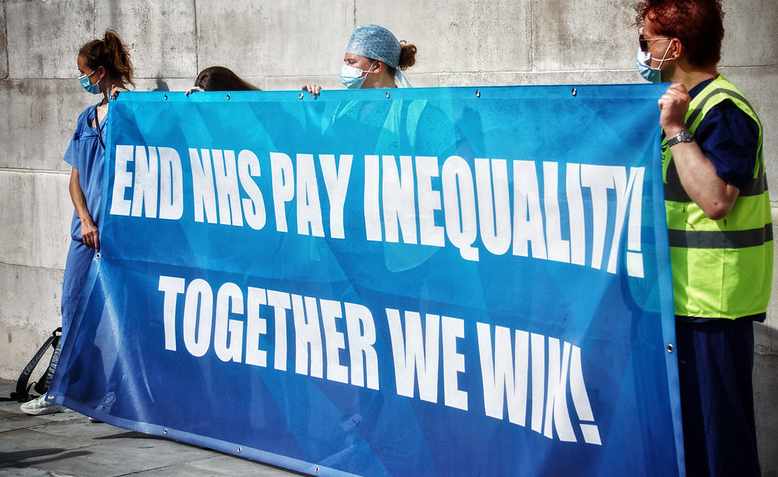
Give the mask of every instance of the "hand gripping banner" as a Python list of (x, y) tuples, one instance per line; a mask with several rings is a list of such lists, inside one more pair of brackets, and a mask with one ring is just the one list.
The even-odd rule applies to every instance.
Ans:
[(196, 93), (122, 93), (110, 107), (102, 203), (101, 252), (94, 260), (74, 324), (67, 332), (52, 394), (57, 402), (109, 423), (317, 475), (415, 476), (420, 475), (680, 475), (683, 464), (672, 295), (659, 156), (657, 102), (662, 85), (408, 89), (325, 92), (317, 98), (292, 92)]

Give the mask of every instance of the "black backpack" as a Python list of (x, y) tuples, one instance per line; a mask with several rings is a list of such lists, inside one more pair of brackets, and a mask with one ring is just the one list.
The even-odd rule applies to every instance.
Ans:
[[(38, 350), (33, 357), (25, 367), (16, 382), (16, 390), (8, 397), (0, 398), (0, 401), (15, 401), (22, 403), (30, 400), (38, 396), (30, 394), (32, 389), (39, 395), (46, 393), (50, 379), (51, 367), (51, 361), (44, 372), (36, 382), (28, 384), (31, 376), (50, 346), (55, 351), (60, 341), (62, 329), (57, 327)], [(52, 353), (52, 360), (54, 357), (54, 353)]]

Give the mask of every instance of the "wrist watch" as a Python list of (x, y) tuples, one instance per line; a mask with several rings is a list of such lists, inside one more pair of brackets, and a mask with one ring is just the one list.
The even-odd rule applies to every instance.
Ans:
[(678, 134), (672, 137), (667, 139), (667, 147), (671, 147), (677, 144), (682, 143), (689, 143), (694, 141), (694, 137), (686, 130), (681, 130)]

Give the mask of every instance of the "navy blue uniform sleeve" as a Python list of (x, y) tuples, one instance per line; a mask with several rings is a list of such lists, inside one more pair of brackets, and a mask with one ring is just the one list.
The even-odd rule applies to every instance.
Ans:
[(731, 100), (725, 100), (709, 111), (695, 133), (695, 139), (705, 155), (714, 165), (718, 176), (726, 183), (742, 189), (752, 180), (755, 166), (759, 140), (759, 134), (758, 127), (754, 120), (737, 107)]

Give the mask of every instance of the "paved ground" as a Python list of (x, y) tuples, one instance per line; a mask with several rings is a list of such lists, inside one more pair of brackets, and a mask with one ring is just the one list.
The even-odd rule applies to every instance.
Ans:
[[(81, 476), (143, 476), (166, 477), (199, 475), (216, 476), (234, 476), (285, 477), (297, 475), (283, 470), (199, 448), (120, 429), (106, 424), (92, 424), (82, 415), (72, 412), (33, 417), (22, 414), (16, 402), (0, 402), (0, 476), (48, 476), (52, 477)], [(7, 397), (13, 388), (10, 382), (0, 380), (0, 397)]]

